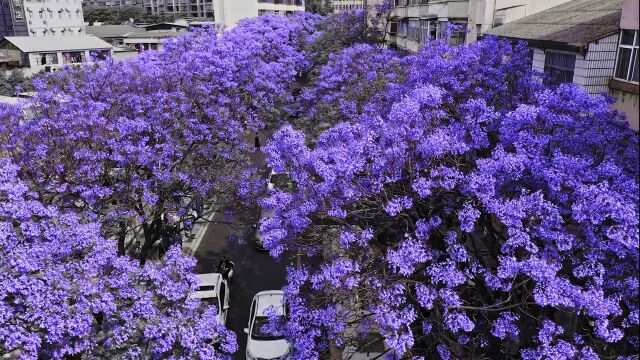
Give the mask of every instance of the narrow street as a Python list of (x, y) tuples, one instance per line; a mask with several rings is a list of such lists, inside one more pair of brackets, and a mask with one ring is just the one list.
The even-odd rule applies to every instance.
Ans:
[[(254, 245), (253, 238), (253, 227), (244, 234), (241, 241), (231, 240), (227, 237), (233, 233), (228, 225), (220, 224), (212, 224), (207, 229), (194, 255), (198, 261), (196, 269), (196, 273), (203, 273), (214, 272), (221, 256), (226, 256), (235, 263), (234, 272), (230, 285), (229, 311), (226, 326), (237, 334), (239, 348), (233, 359), (245, 359), (245, 353), (247, 336), (243, 330), (248, 325), (249, 312), (252, 299), (257, 292), (264, 290), (280, 290), (285, 283), (286, 267), (292, 265), (290, 259), (285, 257), (278, 263), (266, 252), (257, 250)], [(262, 176), (265, 180), (265, 187), (267, 175), (263, 153), (254, 153), (251, 157), (252, 164), (262, 170)], [(245, 218), (251, 219), (251, 225), (258, 223), (259, 207), (249, 210), (250, 214), (238, 214)]]

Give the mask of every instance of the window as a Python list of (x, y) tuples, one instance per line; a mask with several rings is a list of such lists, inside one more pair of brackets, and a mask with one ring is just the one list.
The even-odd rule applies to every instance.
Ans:
[(57, 55), (56, 53), (41, 53), (37, 55), (37, 65), (47, 65), (58, 64), (58, 60)]
[(573, 82), (576, 58), (575, 53), (564, 53), (549, 51), (547, 51), (545, 55), (544, 78), (543, 83), (548, 86), (556, 86), (562, 83)]
[(506, 10), (499, 10), (495, 12), (494, 16), (493, 25), (491, 26), (496, 27), (503, 25), (505, 22), (506, 14)]
[(625, 81), (639, 83), (639, 78), (638, 52), (639, 46), (639, 39), (640, 35), (638, 30), (622, 30), (621, 32), (615, 71), (614, 78)]
[(408, 38), (413, 39), (411, 40), (419, 41), (420, 37), (420, 20), (418, 19), (410, 19), (408, 22)]
[(78, 51), (80, 52), (63, 52), (63, 63), (66, 64), (73, 64), (80, 63), (84, 62), (84, 52)]

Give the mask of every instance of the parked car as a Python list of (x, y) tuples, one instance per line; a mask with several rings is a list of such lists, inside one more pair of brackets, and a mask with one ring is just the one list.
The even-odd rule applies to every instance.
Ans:
[(268, 179), (267, 189), (270, 191), (276, 189), (287, 192), (291, 191), (293, 187), (293, 183), (289, 174), (287, 173), (278, 173), (271, 169)]
[(217, 318), (218, 322), (224, 325), (226, 322), (229, 306), (229, 289), (227, 281), (223, 279), (222, 275), (218, 273), (208, 273), (206, 274), (198, 274), (197, 276), (200, 282), (198, 288), (191, 294), (191, 298), (197, 298), (209, 305), (216, 306), (218, 313)]
[(290, 345), (284, 338), (283, 334), (278, 332), (263, 331), (264, 325), (268, 323), (268, 316), (270, 309), (280, 316), (286, 316), (286, 308), (284, 305), (284, 296), (283, 291), (275, 290), (269, 291), (261, 291), (254, 296), (251, 306), (248, 327), (243, 330), (248, 334), (246, 352), (246, 360), (269, 359), (287, 359), (291, 349)]
[(264, 235), (260, 229), (260, 225), (262, 221), (262, 219), (266, 219), (271, 217), (272, 215), (273, 217), (273, 210), (269, 209), (261, 209), (260, 218), (258, 223), (256, 227), (256, 230), (254, 235), (256, 248), (261, 251), (266, 250), (264, 247)]

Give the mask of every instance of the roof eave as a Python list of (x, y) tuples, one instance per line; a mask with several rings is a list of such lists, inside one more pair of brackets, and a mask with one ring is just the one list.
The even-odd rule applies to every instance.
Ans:
[(586, 44), (576, 43), (565, 43), (545, 40), (535, 39), (525, 39), (521, 38), (504, 36), (499, 36), (505, 38), (506, 38), (512, 41), (522, 41), (527, 43), (531, 47), (535, 47), (549, 49), (564, 51), (577, 52), (581, 52), (585, 50)]

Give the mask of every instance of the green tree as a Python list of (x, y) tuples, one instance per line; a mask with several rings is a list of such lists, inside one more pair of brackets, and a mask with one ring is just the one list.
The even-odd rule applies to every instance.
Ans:
[(307, 0), (305, 3), (305, 9), (307, 12), (316, 13), (322, 15), (326, 15), (331, 14), (333, 10), (331, 4), (331, 0)]
[(95, 22), (101, 22), (107, 24), (121, 24), (132, 19), (137, 23), (153, 23), (169, 21), (173, 21), (177, 17), (185, 16), (181, 14), (153, 15), (147, 13), (144, 8), (136, 6), (106, 7), (108, 6), (88, 6), (83, 9), (85, 21), (92, 25)]
[(16, 95), (16, 88), (20, 88), (20, 91), (33, 91), (32, 78), (26, 76), (19, 70), (12, 70), (10, 73), (0, 72), (0, 95), (8, 96), (12, 96)]

